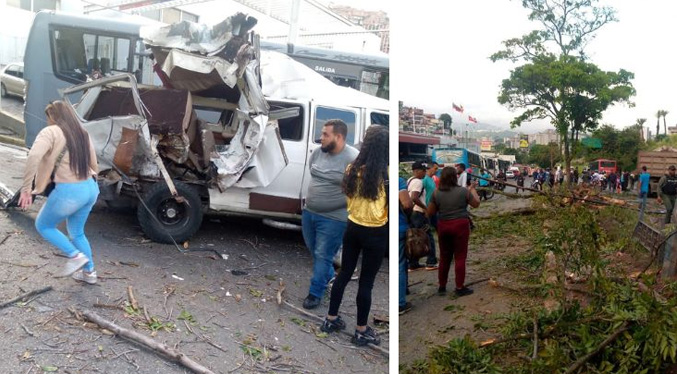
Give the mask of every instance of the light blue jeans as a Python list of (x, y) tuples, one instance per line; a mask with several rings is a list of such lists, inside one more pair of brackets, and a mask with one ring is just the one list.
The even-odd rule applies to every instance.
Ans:
[[(57, 183), (38, 215), (35, 224), (37, 230), (43, 238), (56, 247), (69, 257), (82, 253), (90, 260), (84, 267), (85, 271), (90, 272), (94, 271), (91, 248), (84, 232), (84, 227), (90, 212), (97, 199), (99, 192), (97, 183), (91, 178), (84, 181), (73, 183)], [(67, 223), (67, 228), (70, 238), (66, 237), (57, 227), (65, 219)]]
[(639, 221), (642, 221), (643, 219), (645, 209), (647, 200), (647, 197), (648, 193), (646, 192), (640, 192), (639, 195), (640, 210), (639, 217)]
[(310, 283), (309, 293), (315, 297), (322, 298), (329, 282), (334, 275), (333, 263), (333, 259), (341, 245), (346, 227), (348, 223), (324, 217), (318, 214), (303, 210), (302, 215), (302, 231), (305, 243), (310, 251), (313, 258), (313, 274)]

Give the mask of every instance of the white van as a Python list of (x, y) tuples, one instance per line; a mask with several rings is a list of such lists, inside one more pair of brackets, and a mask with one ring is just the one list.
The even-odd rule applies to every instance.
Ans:
[[(152, 240), (167, 243), (185, 241), (198, 230), (204, 213), (243, 215), (260, 217), (273, 226), (288, 227), (287, 222), (298, 223), (310, 176), (307, 165), (310, 154), (317, 149), (322, 126), (329, 119), (342, 119), (349, 127), (348, 144), (358, 145), (368, 125), (389, 125), (388, 101), (334, 84), (300, 63), (275, 52), (259, 53), (257, 37), (250, 30), (256, 20), (240, 14), (227, 18), (225, 30), (239, 38), (217, 37), (192, 43), (178, 40), (178, 45), (192, 45), (193, 50), (175, 48), (176, 38), (168, 38), (167, 28), (141, 29), (144, 44), (150, 48), (165, 88), (137, 84), (136, 76), (149, 83), (146, 70), (124, 74), (125, 68), (146, 66), (141, 57), (149, 54), (133, 44), (140, 37), (113, 31), (118, 23), (104, 22), (105, 30), (96, 30), (97, 22), (90, 18), (40, 12), (36, 17), (28, 41), (49, 46), (53, 60), (40, 63), (33, 58), (36, 52), (29, 47), (26, 54), (26, 78), (28, 82), (26, 109), (38, 107), (46, 99), (32, 89), (49, 82), (45, 77), (74, 77), (91, 73), (97, 66), (104, 77), (62, 90), (61, 94), (73, 105), (94, 141), (100, 164), (100, 198), (112, 206), (135, 205), (142, 229)], [(137, 50), (135, 60), (126, 64), (112, 56), (72, 56), (73, 51), (87, 52), (87, 42), (95, 46), (108, 42)], [(44, 124), (34, 121), (29, 124), (28, 115), (41, 113), (33, 110), (26, 114), (27, 142)], [(127, 32), (135, 27), (120, 24), (119, 29)], [(169, 27), (190, 29), (196, 25), (179, 25)], [(182, 35), (216, 35), (188, 32)]]

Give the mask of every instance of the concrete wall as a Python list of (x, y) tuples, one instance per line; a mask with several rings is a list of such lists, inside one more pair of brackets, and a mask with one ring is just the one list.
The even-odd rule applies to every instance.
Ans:
[(19, 62), (23, 61), (26, 43), (30, 29), (34, 16), (32, 12), (4, 5), (4, 3), (0, 3), (0, 64), (4, 65), (13, 62)]

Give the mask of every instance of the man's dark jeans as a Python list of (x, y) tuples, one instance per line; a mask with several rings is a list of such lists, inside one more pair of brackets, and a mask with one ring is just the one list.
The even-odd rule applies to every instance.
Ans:
[[(410, 219), (411, 227), (416, 228), (421, 228), (425, 226), (430, 224), (429, 220), (425, 216), (423, 213), (418, 212), (414, 211), (411, 215)], [(436, 250), (434, 238), (431, 228), (427, 232), (429, 239), (430, 247), (430, 251), (426, 261), (426, 265), (433, 265), (437, 264)], [(416, 266), (418, 262), (414, 262), (414, 266)]]

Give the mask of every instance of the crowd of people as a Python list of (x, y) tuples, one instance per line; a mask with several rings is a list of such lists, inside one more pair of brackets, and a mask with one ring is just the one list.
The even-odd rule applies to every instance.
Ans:
[[(407, 180), (399, 177), (399, 199), (400, 205), (399, 228), (399, 312), (404, 313), (411, 309), (412, 304), (406, 301), (408, 278), (408, 272), (425, 266), (418, 263), (418, 259), (410, 259), (405, 255), (406, 235), (408, 227), (425, 229), (428, 233), (428, 255), (426, 259), (425, 270), (438, 270), (438, 294), (447, 294), (447, 283), (452, 260), (454, 264), (455, 285), (454, 292), (458, 297), (472, 294), (473, 290), (465, 286), (466, 260), (470, 233), (473, 225), (468, 211), (469, 207), (477, 208), (480, 204), (480, 196), (477, 190), (477, 181), (472, 181), (463, 163), (452, 166), (440, 165), (434, 162), (417, 161), (412, 164), (412, 177)], [(438, 260), (433, 229), (436, 233), (439, 246), (439, 258)], [(440, 166), (442, 170), (438, 173)]]

